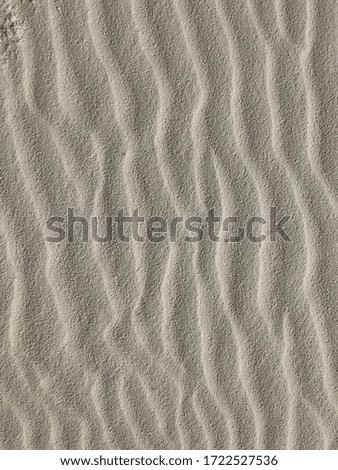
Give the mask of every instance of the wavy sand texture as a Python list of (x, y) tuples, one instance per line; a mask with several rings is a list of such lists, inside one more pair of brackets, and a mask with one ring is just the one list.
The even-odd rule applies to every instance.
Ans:
[[(4, 449), (260, 449), (338, 449), (338, 382), (337, 195), (338, 181), (336, 112), (337, 108), (336, 0), (306, 0), (0, 0), (1, 225), (1, 320), (0, 447)], [(63, 215), (70, 206), (83, 216), (115, 215), (118, 207), (137, 208), (145, 216), (203, 215), (213, 206), (219, 214), (243, 217), (268, 214), (270, 205), (278, 207), (278, 212), (292, 215), (291, 242), (187, 243), (46, 243), (46, 220), (52, 215)]]

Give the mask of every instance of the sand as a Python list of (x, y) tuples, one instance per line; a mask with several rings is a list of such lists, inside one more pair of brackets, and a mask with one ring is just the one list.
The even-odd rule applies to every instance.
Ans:
[[(338, 176), (336, 112), (338, 108), (337, 67), (337, 12), (335, 0), (1, 0), (0, 13), (1, 225), (1, 276), (0, 449), (338, 449), (338, 377), (337, 200)], [(246, 236), (240, 243), (203, 241), (123, 242), (115, 238), (110, 242), (47, 242), (49, 217), (64, 217), (70, 207), (83, 218), (115, 216), (119, 208), (138, 211), (144, 217), (204, 216), (212, 208), (222, 217), (235, 216), (245, 221), (252, 216), (269, 218), (270, 207), (290, 218), (285, 226), (291, 241), (276, 238), (252, 243)]]

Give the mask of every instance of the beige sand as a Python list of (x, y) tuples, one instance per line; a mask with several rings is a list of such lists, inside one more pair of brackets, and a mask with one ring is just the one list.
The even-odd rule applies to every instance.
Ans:
[[(1, 0), (0, 14), (1, 110), (1, 317), (0, 448), (5, 449), (227, 449), (338, 449), (337, 187), (337, 56), (335, 0)], [(146, 216), (202, 215), (212, 206), (223, 216), (267, 215), (271, 206), (292, 217), (289, 226), (291, 241), (226, 243), (119, 243), (46, 243), (46, 220), (51, 216), (64, 216), (69, 206), (85, 217), (115, 214), (118, 208), (138, 209)]]

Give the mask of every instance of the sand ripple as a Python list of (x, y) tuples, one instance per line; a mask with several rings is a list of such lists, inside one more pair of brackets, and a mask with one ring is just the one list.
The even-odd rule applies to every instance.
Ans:
[[(338, 178), (335, 117), (337, 106), (335, 31), (335, 1), (310, 0), (269, 2), (260, 0), (117, 0), (6, 0), (0, 5), (1, 131), (1, 326), (0, 447), (4, 449), (237, 449), (338, 449), (337, 211)], [(115, 215), (119, 207), (136, 208), (145, 216), (203, 215), (213, 206), (222, 215), (267, 215), (271, 206), (292, 217), (292, 240), (288, 243), (233, 244), (197, 243), (71, 243), (46, 244), (46, 220), (52, 215), (64, 215), (70, 206), (86, 217)]]

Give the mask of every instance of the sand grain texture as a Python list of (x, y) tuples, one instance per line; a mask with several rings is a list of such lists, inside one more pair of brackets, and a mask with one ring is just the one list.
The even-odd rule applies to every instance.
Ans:
[[(0, 449), (338, 449), (338, 430), (337, 147), (337, 6), (335, 0), (7, 0), (0, 0), (1, 238), (0, 272), (1, 276)], [(115, 215), (118, 208), (138, 209), (143, 216), (204, 216), (212, 206), (222, 216), (268, 216), (270, 206), (277, 206), (279, 214), (293, 215), (290, 226), (291, 242), (263, 243), (168, 243), (46, 243), (46, 220), (51, 216), (64, 216), (70, 206), (82, 217)]]

